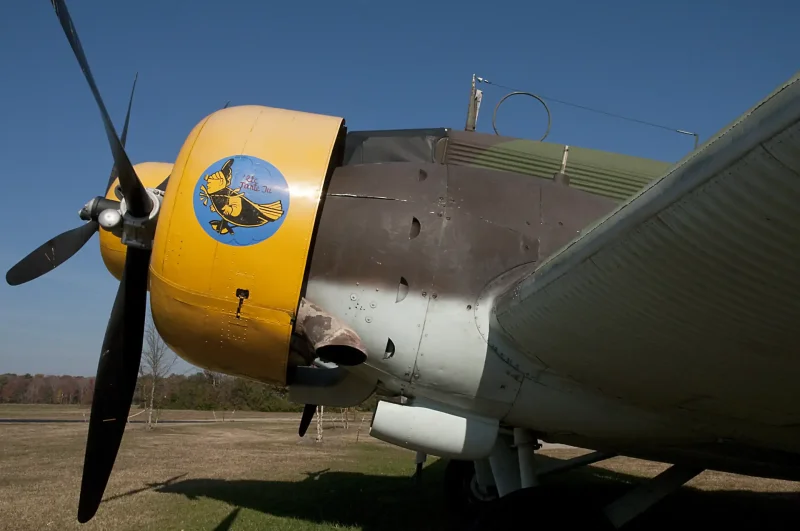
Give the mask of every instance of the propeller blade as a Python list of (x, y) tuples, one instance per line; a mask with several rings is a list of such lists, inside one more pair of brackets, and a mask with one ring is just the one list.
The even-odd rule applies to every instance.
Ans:
[(128, 246), (124, 270), (108, 323), (98, 366), (91, 411), (78, 512), (78, 521), (84, 524), (95, 515), (100, 503), (118, 452), (133, 398), (141, 360), (144, 330), (149, 266), (151, 251)]
[(98, 229), (100, 225), (95, 221), (89, 221), (83, 225), (65, 232), (49, 240), (30, 253), (7, 272), (6, 280), (9, 285), (16, 286), (37, 278), (59, 266), (79, 251), (89, 240)]
[(130, 97), (125, 120), (122, 132), (120, 139), (121, 145), (124, 148), (126, 144), (127, 135), (132, 106), (136, 83), (138, 79), (138, 71), (135, 76)]
[[(160, 190), (165, 193), (169, 180), (170, 176), (169, 176), (157, 186), (156, 189)], [(223, 108), (223, 109), (227, 108), (230, 105), (231, 101), (227, 101)], [(114, 193), (117, 193), (116, 189)]]
[(52, 4), (67, 38), (79, 63), (92, 92), (101, 114), (119, 178), (128, 209), (134, 217), (144, 217), (149, 213), (153, 206), (126, 153), (120, 142), (99, 92), (84, 53), (72, 20), (69, 14), (64, 0), (51, 0)]
[[(138, 71), (135, 76), (125, 119), (121, 137), (120, 140), (121, 146), (125, 148), (128, 129), (132, 106), (136, 83), (138, 79)], [(112, 169), (108, 182), (105, 188), (107, 192), (111, 185), (118, 176), (118, 174), (115, 163)], [(123, 198), (119, 197), (117, 198), (121, 200)]]
[(300, 437), (304, 437), (305, 434), (315, 413), (317, 405), (311, 404), (306, 404), (303, 411), (300, 424), (298, 433)]
[[(94, 220), (79, 227), (63, 233), (48, 241), (32, 252), (8, 271), (6, 277), (7, 282), (11, 285), (19, 285), (39, 277), (60, 265), (77, 253), (100, 227)], [(122, 145), (124, 146), (127, 135), (135, 86), (138, 76), (138, 72), (134, 80), (122, 134)], [(106, 191), (117, 177), (116, 164), (112, 169)], [(118, 193), (118, 199), (123, 199)]]
[(170, 176), (167, 176), (163, 182), (162, 180), (162, 183), (158, 185), (157, 189), (162, 191), (165, 192), (170, 178)]

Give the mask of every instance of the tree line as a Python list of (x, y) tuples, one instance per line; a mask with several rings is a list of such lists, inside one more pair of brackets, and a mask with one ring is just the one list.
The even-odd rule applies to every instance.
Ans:
[[(158, 379), (155, 393), (151, 395), (152, 385), (152, 375), (144, 374), (139, 377), (134, 398), (134, 407), (149, 408), (151, 398), (156, 409), (175, 409), (220, 411), (229, 410), (275, 412), (290, 412), (301, 411), (304, 406), (288, 401), (288, 388), (253, 381), (208, 371), (199, 371), (192, 374), (172, 374)], [(7, 373), (0, 375), (0, 403), (33, 404), (66, 404), (91, 406), (95, 377), (62, 375), (26, 374), (22, 375)], [(370, 410), (374, 408), (375, 399), (370, 399), (358, 409)]]
[[(157, 377), (154, 393), (152, 374), (140, 374), (134, 396), (134, 408), (149, 408), (151, 399), (156, 409), (223, 410), (283, 411), (301, 411), (303, 406), (288, 402), (286, 389), (241, 378), (237, 378), (207, 371), (199, 371), (190, 375), (176, 374)], [(0, 375), (0, 403), (33, 404), (68, 404), (90, 406), (92, 402), (95, 377), (63, 375), (26, 374), (21, 375), (8, 373)]]
[(31, 374), (18, 375), (10, 373), (0, 374), (0, 403), (35, 404), (72, 404), (91, 405), (94, 386), (94, 377), (89, 378), (80, 376)]

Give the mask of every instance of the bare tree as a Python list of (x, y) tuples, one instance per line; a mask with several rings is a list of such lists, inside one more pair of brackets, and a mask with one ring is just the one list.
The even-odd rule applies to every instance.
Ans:
[(167, 346), (159, 334), (152, 320), (148, 318), (145, 329), (140, 375), (147, 377), (147, 386), (145, 390), (147, 403), (145, 407), (148, 411), (147, 429), (153, 429), (153, 411), (156, 404), (156, 397), (161, 381), (169, 375), (176, 361), (176, 356)]
[(59, 376), (45, 376), (45, 382), (50, 389), (50, 393), (51, 403), (58, 404), (62, 402), (63, 394), (61, 390), (61, 382)]
[[(230, 404), (231, 378), (223, 373), (205, 369), (203, 371), (204, 376), (211, 386), (210, 397), (212, 404), (212, 414), (217, 421), (216, 412), (217, 407), (221, 410), (223, 423), (225, 420), (225, 414)], [(234, 407), (231, 417), (236, 412)]]

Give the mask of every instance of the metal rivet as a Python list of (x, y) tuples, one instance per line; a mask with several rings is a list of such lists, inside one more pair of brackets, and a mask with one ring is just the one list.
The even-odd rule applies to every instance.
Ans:
[(437, 299), (438, 297), (439, 296), (435, 293), (433, 293), (432, 296), (433, 299)]
[(471, 310), (472, 309), (472, 305), (467, 305), (467, 310)]
[(373, 303), (370, 303), (370, 307), (374, 309), (375, 307), (376, 309), (377, 304), (375, 302), (371, 302)]
[(423, 297), (427, 295), (427, 292), (426, 291), (422, 291), (422, 295)]
[(367, 323), (371, 323), (372, 322), (372, 318), (370, 317), (366, 317), (365, 320)]
[(356, 301), (357, 299), (357, 295), (355, 294), (351, 294), (350, 298), (352, 301)]

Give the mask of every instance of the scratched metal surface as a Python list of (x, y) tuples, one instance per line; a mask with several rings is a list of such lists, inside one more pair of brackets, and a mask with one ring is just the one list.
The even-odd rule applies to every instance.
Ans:
[(665, 176), (546, 262), (497, 301), (496, 314), (500, 327), (531, 355), (558, 372), (632, 403), (689, 415), (699, 422), (717, 423), (718, 431), (742, 441), (800, 451), (800, 275), (800, 76), (795, 76), (673, 168)]
[[(411, 380), (433, 283), (444, 217), (436, 215), (440, 201), (447, 193), (447, 167), (431, 163), (386, 163), (344, 166), (336, 169), (329, 185), (311, 260), (307, 298), (343, 320), (359, 334), (371, 354), (378, 353), (377, 366), (407, 381)], [(381, 360), (379, 355), (386, 351), (390, 340), (395, 351)]]

